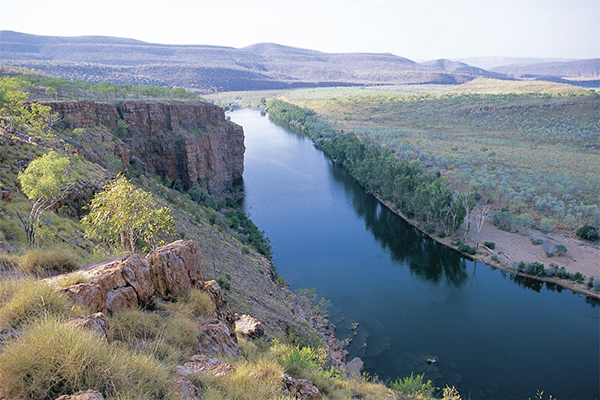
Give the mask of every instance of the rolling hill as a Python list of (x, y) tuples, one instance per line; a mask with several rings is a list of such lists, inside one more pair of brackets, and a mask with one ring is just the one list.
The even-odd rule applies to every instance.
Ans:
[(242, 48), (200, 45), (169, 45), (149, 43), (131, 39), (96, 36), (68, 37), (41, 36), (9, 31), (0, 31), (0, 63), (37, 69), (50, 75), (87, 81), (178, 86), (206, 92), (241, 90), (278, 89), (302, 87), (389, 84), (421, 84), (428, 83), (455, 84), (467, 82), (479, 76), (490, 76), (486, 71), (478, 69), (442, 69), (425, 65), (388, 53), (327, 53), (269, 43), (257, 44)]

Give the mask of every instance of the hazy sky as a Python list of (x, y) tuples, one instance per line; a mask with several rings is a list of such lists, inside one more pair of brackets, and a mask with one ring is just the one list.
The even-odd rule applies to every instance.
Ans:
[(11, 30), (33, 34), (65, 36), (100, 35), (133, 38), (149, 42), (173, 44), (202, 44), (241, 47), (260, 42), (270, 42), (328, 52), (388, 52), (415, 60), (486, 56), (581, 58), (600, 58), (600, 0), (225, 0), (142, 0), (108, 0), (98, 1), (76, 0), (0, 0), (0, 30)]

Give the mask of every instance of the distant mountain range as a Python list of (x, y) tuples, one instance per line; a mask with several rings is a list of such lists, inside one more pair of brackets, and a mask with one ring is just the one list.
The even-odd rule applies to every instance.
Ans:
[[(33, 35), (9, 31), (0, 31), (0, 63), (33, 68), (49, 75), (94, 82), (106, 81), (116, 83), (150, 84), (160, 86), (175, 86), (198, 90), (202, 92), (279, 89), (302, 87), (389, 84), (458, 84), (470, 81), (478, 77), (509, 79), (515, 74), (513, 69), (488, 71), (462, 62), (441, 59), (420, 63), (388, 53), (326, 53), (269, 43), (256, 44), (243, 48), (201, 45), (169, 45), (148, 43), (131, 39), (97, 36), (63, 37)], [(583, 60), (591, 63), (579, 62), (587, 75), (595, 68), (596, 77), (600, 69), (596, 60)], [(552, 70), (556, 77), (564, 77), (559, 66)], [(569, 73), (575, 73), (577, 66), (568, 66)], [(519, 74), (530, 75), (526, 69), (519, 69)]]

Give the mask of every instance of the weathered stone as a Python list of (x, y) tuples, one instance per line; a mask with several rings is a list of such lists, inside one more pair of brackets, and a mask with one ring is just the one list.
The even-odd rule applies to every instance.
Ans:
[(309, 400), (318, 400), (323, 398), (318, 388), (307, 380), (305, 379), (295, 379), (285, 373), (282, 378), (285, 388), (284, 393), (286, 394), (291, 393), (296, 399)]
[(264, 335), (265, 331), (262, 323), (258, 320), (248, 315), (242, 315), (235, 321), (236, 331), (237, 333), (246, 337), (252, 340), (258, 339)]
[(98, 285), (87, 283), (80, 284), (77, 284), (63, 289), (60, 291), (73, 302), (87, 307), (93, 312), (106, 312), (106, 292), (101, 289)]
[(81, 391), (77, 393), (70, 395), (64, 395), (57, 398), (56, 400), (104, 400), (104, 399), (103, 395), (99, 392), (94, 390), (89, 390), (85, 391)]
[(94, 314), (70, 319), (65, 321), (64, 324), (68, 326), (82, 328), (86, 329), (98, 335), (109, 343), (111, 341), (110, 324), (106, 316), (102, 313), (96, 313)]
[(109, 290), (106, 294), (106, 308), (108, 312), (115, 312), (124, 309), (134, 309), (138, 307), (139, 302), (135, 292), (133, 288), (129, 286), (124, 287), (120, 287), (113, 290)]
[(244, 358), (237, 341), (237, 337), (235, 331), (230, 329), (226, 323), (219, 319), (206, 317), (200, 317), (198, 320), (199, 335), (200, 339), (199, 342), (198, 353), (213, 355), (221, 354), (233, 358)]
[(225, 376), (236, 370), (231, 364), (200, 354), (191, 357), (189, 361), (182, 366), (178, 366), (177, 369), (178, 374), (185, 376), (192, 374), (218, 376)]
[(202, 399), (200, 391), (198, 387), (197, 387), (185, 377), (180, 375), (170, 377), (168, 380), (170, 390), (170, 394), (181, 400), (200, 400)]
[(198, 243), (192, 240), (183, 241), (179, 240), (168, 245), (160, 247), (155, 250), (146, 256), (150, 271), (151, 278), (156, 292), (164, 298), (168, 299), (173, 298), (185, 291), (193, 287), (202, 287), (204, 282), (203, 261)]

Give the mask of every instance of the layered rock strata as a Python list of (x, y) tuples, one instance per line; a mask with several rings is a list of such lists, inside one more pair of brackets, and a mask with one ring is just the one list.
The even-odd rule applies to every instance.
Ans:
[(186, 189), (196, 185), (218, 195), (231, 186), (234, 181), (242, 177), (245, 153), (243, 128), (225, 119), (224, 109), (209, 103), (193, 103), (179, 102), (161, 103), (149, 101), (125, 101), (117, 103), (103, 103), (85, 100), (73, 102), (55, 102), (47, 103), (58, 116), (59, 122), (56, 126), (60, 129), (90, 128), (101, 125), (107, 128), (128, 146), (116, 146), (114, 152), (116, 156), (122, 159), (125, 166), (137, 162), (137, 167), (170, 179)]

